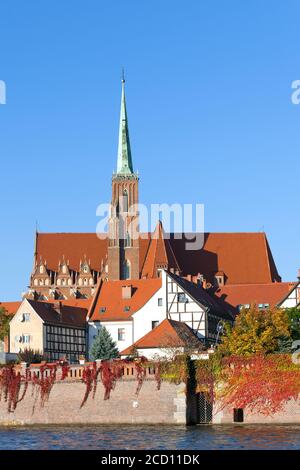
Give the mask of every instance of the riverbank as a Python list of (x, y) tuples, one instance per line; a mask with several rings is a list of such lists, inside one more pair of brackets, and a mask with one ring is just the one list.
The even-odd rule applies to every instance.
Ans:
[(171, 449), (186, 450), (231, 450), (248, 450), (300, 450), (300, 425), (255, 425), (235, 424), (233, 425), (185, 426), (180, 425), (176, 426), (165, 425), (161, 426), (145, 425), (141, 426), (131, 425), (57, 426), (34, 426), (12, 427), (0, 427), (0, 450), (6, 450), (55, 450), (115, 450), (119, 449), (124, 450), (152, 449), (157, 450)]

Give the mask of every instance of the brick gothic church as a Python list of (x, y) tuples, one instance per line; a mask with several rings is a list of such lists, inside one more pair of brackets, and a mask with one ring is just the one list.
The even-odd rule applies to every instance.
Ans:
[(133, 168), (129, 136), (125, 96), (125, 81), (122, 79), (122, 90), (119, 137), (117, 171), (112, 177), (112, 208), (109, 220), (108, 233), (100, 238), (94, 233), (36, 233), (33, 271), (31, 275), (29, 289), (25, 297), (44, 300), (59, 299), (89, 298), (93, 296), (99, 283), (107, 280), (112, 281), (126, 279), (149, 279), (157, 277), (160, 273), (160, 269), (165, 269), (198, 284), (220, 287), (227, 285), (264, 284), (281, 282), (265, 233), (205, 233), (203, 249), (195, 251), (186, 251), (184, 237), (178, 238), (175, 233), (166, 238), (160, 221), (153, 233), (141, 234), (139, 238), (133, 237), (130, 231), (134, 226), (138, 228), (138, 189), (139, 179)]

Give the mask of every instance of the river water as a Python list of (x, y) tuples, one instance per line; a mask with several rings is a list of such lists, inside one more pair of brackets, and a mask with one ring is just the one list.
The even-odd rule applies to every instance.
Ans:
[(198, 450), (231, 449), (300, 449), (300, 425), (225, 425), (193, 426), (189, 427), (160, 425), (152, 426), (120, 425), (116, 426), (104, 425), (89, 426), (8, 427), (0, 428), (0, 450), (29, 449), (71, 449), (96, 449), (105, 450), (126, 449), (169, 450), (182, 449)]

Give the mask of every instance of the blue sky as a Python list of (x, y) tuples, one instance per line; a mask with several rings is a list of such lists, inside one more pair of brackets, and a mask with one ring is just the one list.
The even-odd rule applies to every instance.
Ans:
[(299, 242), (300, 222), (298, 212), (300, 107), (291, 103), (291, 82), (300, 78), (299, 30), (300, 4), (296, 1), (275, 2), (270, 0), (185, 1), (167, 0), (140, 1), (62, 0), (43, 1), (3, 0), (0, 7), (0, 77), (7, 85), (7, 105), (0, 105), (1, 203), (0, 300), (15, 300), (26, 289), (32, 265), (34, 235), (36, 220), (41, 231), (94, 231), (97, 223), (96, 206), (110, 199), (110, 176), (116, 165), (120, 93), (120, 70), (125, 65), (129, 123), (134, 164), (140, 174), (140, 201), (146, 203), (205, 203), (205, 231), (266, 231), (280, 273), (284, 280), (294, 280), (300, 265)]

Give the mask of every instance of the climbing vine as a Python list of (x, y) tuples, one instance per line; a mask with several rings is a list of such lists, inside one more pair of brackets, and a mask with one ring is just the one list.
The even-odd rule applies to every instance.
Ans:
[(222, 368), (219, 380), (222, 384), (219, 391), (219, 399), (222, 407), (229, 406), (233, 408), (245, 408), (251, 413), (255, 412), (265, 415), (271, 415), (282, 410), (287, 402), (292, 399), (298, 400), (300, 389), (300, 369), (299, 365), (293, 363), (290, 355), (282, 354), (271, 354), (269, 355), (257, 354), (249, 357), (233, 356), (223, 359), (222, 364)]
[(69, 368), (69, 364), (59, 362), (52, 364), (44, 363), (36, 370), (32, 370), (30, 367), (26, 368), (25, 373), (22, 375), (20, 370), (12, 365), (1, 367), (0, 372), (0, 401), (2, 400), (7, 403), (8, 412), (14, 412), (18, 403), (24, 399), (30, 382), (32, 386), (32, 395), (34, 398), (33, 412), (39, 397), (41, 406), (42, 408), (48, 399), (53, 386), (56, 381), (58, 366), (61, 366), (61, 380), (64, 380), (68, 376)]
[[(133, 359), (119, 359), (88, 363), (83, 367), (81, 380), (85, 385), (85, 391), (80, 405), (82, 409), (90, 395), (95, 398), (98, 382), (102, 383), (104, 390), (104, 400), (108, 400), (118, 381), (123, 378), (126, 370), (127, 378), (136, 380), (136, 396), (140, 391), (148, 372), (156, 382), (159, 391), (163, 380), (175, 384), (186, 383), (188, 393), (200, 392), (205, 394), (207, 399), (212, 403), (218, 404), (217, 409), (228, 407), (233, 408), (245, 408), (251, 413), (260, 413), (266, 415), (271, 415), (282, 410), (285, 404), (292, 399), (298, 400), (300, 389), (300, 366), (292, 362), (291, 356), (284, 354), (255, 354), (251, 356), (231, 356), (223, 357), (215, 353), (207, 360), (191, 361), (189, 357), (185, 355), (178, 356), (172, 361), (159, 360), (154, 362), (140, 356)], [(5, 366), (0, 368), (0, 400), (7, 403), (8, 412), (14, 412), (18, 403), (23, 400), (31, 383), (32, 387), (32, 395), (34, 399), (33, 412), (38, 400), (42, 408), (48, 400), (52, 389), (56, 381), (63, 380), (69, 377), (70, 366), (63, 362), (51, 363), (43, 363), (38, 366), (28, 367), (22, 374), (19, 366)]]
[[(0, 401), (3, 400), (7, 402), (8, 412), (13, 412), (16, 408), (17, 404), (24, 399), (28, 386), (29, 371), (26, 371), (25, 376), (22, 376), (19, 371), (16, 371), (12, 365), (7, 367), (2, 367), (0, 370)], [(23, 387), (22, 393), (20, 392)]]

